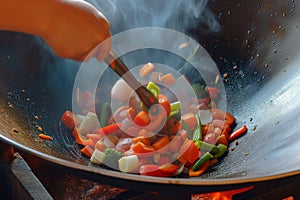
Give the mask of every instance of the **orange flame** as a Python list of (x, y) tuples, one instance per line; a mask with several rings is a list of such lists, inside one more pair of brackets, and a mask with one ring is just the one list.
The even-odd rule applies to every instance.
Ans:
[(231, 200), (234, 195), (237, 194), (245, 192), (254, 188), (254, 186), (250, 186), (248, 187), (232, 190), (219, 192), (215, 192), (203, 194), (196, 194), (192, 195), (192, 200)]

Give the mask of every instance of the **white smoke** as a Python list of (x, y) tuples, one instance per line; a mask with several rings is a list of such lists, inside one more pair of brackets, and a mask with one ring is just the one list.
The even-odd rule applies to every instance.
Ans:
[(194, 28), (201, 24), (207, 26), (210, 31), (217, 32), (222, 28), (218, 22), (216, 17), (207, 5), (209, 0), (87, 0), (95, 6), (107, 17), (111, 24), (111, 29), (114, 34), (123, 31), (134, 28), (143, 27), (158, 27), (167, 28), (179, 31), (184, 32), (190, 28)]

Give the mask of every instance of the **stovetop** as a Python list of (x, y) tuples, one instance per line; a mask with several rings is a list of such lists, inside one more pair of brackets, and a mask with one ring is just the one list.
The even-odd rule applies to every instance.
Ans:
[[(92, 181), (79, 176), (73, 173), (67, 172), (58, 167), (51, 165), (36, 157), (22, 152), (21, 154), (16, 153), (13, 161), (8, 164), (0, 161), (0, 173), (1, 177), (0, 184), (0, 199), (62, 199), (73, 199), (71, 200), (82, 199), (123, 200), (137, 200), (168, 199), (168, 195), (159, 193), (152, 191), (146, 192), (138, 189), (134, 190), (126, 188), (126, 184), (123, 188), (117, 188), (97, 182)], [(268, 199), (289, 200), (300, 199), (300, 192), (299, 188), (300, 182), (300, 177), (295, 176), (286, 179), (276, 180), (268, 184), (258, 184), (244, 192), (232, 196), (232, 200), (253, 200)], [(181, 196), (175, 197), (175, 199), (183, 199), (202, 200), (206, 199), (217, 200), (228, 199), (228, 195), (217, 193), (209, 193), (205, 194), (185, 194)], [(26, 191), (20, 191), (19, 187), (22, 187)]]

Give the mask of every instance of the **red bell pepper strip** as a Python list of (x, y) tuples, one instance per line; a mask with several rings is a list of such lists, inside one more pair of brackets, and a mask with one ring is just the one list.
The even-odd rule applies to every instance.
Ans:
[(170, 143), (170, 140), (168, 136), (164, 136), (160, 138), (159, 138), (153, 143), (152, 147), (157, 150), (161, 149), (166, 146)]
[(160, 169), (161, 171), (169, 174), (172, 175), (178, 170), (179, 166), (175, 164), (171, 163), (167, 163), (169, 164), (162, 165), (159, 167), (159, 171)]
[(241, 136), (247, 132), (247, 128), (246, 125), (243, 125), (243, 126), (236, 130), (234, 132), (230, 134), (229, 138), (229, 142), (230, 142), (236, 139)]
[(87, 145), (94, 146), (94, 143), (92, 139), (88, 139), (79, 132), (78, 128), (77, 129), (76, 126), (72, 132), (74, 138), (77, 143), (81, 145)]
[(169, 164), (161, 166), (157, 165), (149, 164), (147, 165), (142, 165), (139, 170), (139, 173), (142, 175), (148, 176), (165, 177), (170, 177), (177, 171), (178, 167), (177, 165), (173, 164)]
[(89, 157), (91, 157), (94, 151), (89, 145), (87, 145), (80, 150), (83, 154), (84, 154)]
[(78, 126), (79, 124), (79, 120), (74, 113), (68, 110), (64, 112), (61, 118), (62, 121), (64, 125), (68, 128), (72, 130), (76, 127), (74, 126)]
[(115, 133), (120, 130), (121, 123), (114, 123), (116, 124), (111, 124), (107, 126), (101, 128), (95, 131), (93, 132), (97, 134), (109, 135)]
[(158, 94), (158, 103), (163, 107), (165, 111), (167, 116), (169, 116), (169, 115), (171, 111), (170, 102), (167, 97), (161, 94)]
[[(138, 154), (146, 154), (151, 153), (157, 151), (149, 145), (145, 145), (145, 144), (141, 142), (137, 142), (132, 148), (135, 153)], [(152, 156), (151, 154), (150, 156)]]

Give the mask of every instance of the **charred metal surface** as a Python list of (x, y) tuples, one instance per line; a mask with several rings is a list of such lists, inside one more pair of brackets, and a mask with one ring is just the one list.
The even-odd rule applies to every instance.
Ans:
[[(19, 199), (30, 200), (37, 200), (42, 199), (49, 200), (53, 199), (44, 187), (32, 172), (28, 165), (18, 153), (14, 153), (14, 159), (7, 162), (0, 161), (0, 173), (1, 177), (0, 186), (0, 199), (10, 199), (15, 200)], [(1, 154), (1, 156), (7, 156), (7, 154)], [(11, 156), (9, 154), (9, 159)], [(1, 146), (3, 145), (1, 142)]]

